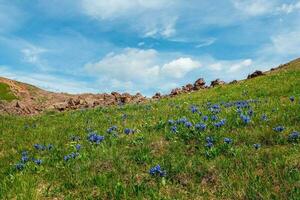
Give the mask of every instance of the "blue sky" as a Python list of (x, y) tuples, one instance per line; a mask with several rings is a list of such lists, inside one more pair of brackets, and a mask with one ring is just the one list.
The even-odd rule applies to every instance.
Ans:
[(295, 58), (299, 57), (300, 35), (300, 0), (221, 0), (216, 1), (204, 0), (102, 0), (0, 0), (0, 76), (6, 77), (33, 84), (42, 88), (53, 91), (76, 93), (88, 92), (97, 93), (116, 91), (133, 93), (140, 92), (146, 95), (151, 95), (158, 91), (166, 93), (172, 88), (178, 87), (202, 77), (208, 82), (219, 77), (226, 81), (245, 78), (247, 74), (257, 69), (265, 70)]

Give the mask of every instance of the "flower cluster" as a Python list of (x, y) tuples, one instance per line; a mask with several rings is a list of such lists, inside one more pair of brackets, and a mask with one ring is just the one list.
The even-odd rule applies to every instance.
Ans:
[(214, 141), (212, 137), (211, 136), (207, 136), (209, 137), (206, 137), (206, 145), (204, 145), (208, 148), (212, 148), (213, 147), (213, 143)]
[(284, 127), (280, 125), (281, 126), (274, 127), (273, 130), (277, 132), (281, 132), (284, 131), (285, 128)]
[(205, 126), (207, 125), (203, 123), (199, 123), (195, 125), (196, 130), (203, 131), (205, 130), (207, 126)]
[(107, 129), (107, 133), (111, 133), (115, 131), (117, 131), (117, 125), (116, 127), (115, 125)]
[(243, 123), (245, 124), (249, 124), (251, 120), (250, 116), (245, 115), (241, 114), (240, 117)]
[(97, 133), (94, 132), (90, 133), (87, 137), (88, 141), (90, 141), (92, 143), (99, 144), (104, 140), (104, 136), (98, 135)]
[(225, 125), (226, 121), (227, 120), (223, 119), (213, 125), (216, 127), (219, 128)]
[(224, 143), (229, 144), (230, 144), (234, 141), (230, 138), (224, 138)]
[(45, 150), (49, 150), (53, 149), (53, 145), (52, 144), (46, 145), (48, 146), (39, 144), (34, 144), (34, 148), (37, 150), (41, 150), (44, 151)]
[(149, 174), (153, 176), (158, 175), (162, 177), (166, 176), (166, 171), (162, 170), (160, 165), (157, 165), (153, 167), (149, 170)]
[(291, 142), (298, 142), (296, 141), (300, 139), (300, 136), (299, 132), (295, 131), (293, 131), (290, 135), (289, 133), (288, 140)]
[(77, 152), (73, 152), (65, 156), (64, 157), (64, 161), (69, 161), (70, 159), (74, 159), (79, 156), (79, 153)]
[(126, 135), (133, 134), (134, 132), (134, 130), (129, 128), (126, 128), (125, 127), (124, 132)]

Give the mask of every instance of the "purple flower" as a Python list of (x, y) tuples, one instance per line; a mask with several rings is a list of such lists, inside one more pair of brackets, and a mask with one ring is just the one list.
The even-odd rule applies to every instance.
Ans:
[(34, 163), (38, 165), (41, 165), (42, 164), (42, 160), (40, 159), (34, 159)]
[(153, 176), (158, 175), (162, 177), (166, 176), (166, 172), (165, 171), (161, 169), (160, 165), (157, 165), (153, 167), (149, 170), (149, 174)]
[(191, 106), (191, 108), (190, 108), (192, 113), (196, 113), (198, 110), (199, 109), (195, 106)]
[(205, 146), (208, 148), (212, 148), (213, 147), (213, 143), (211, 142), (207, 142), (207, 144)]
[(274, 128), (272, 129), (277, 132), (281, 132), (284, 131), (285, 128), (284, 127), (280, 125), (281, 126), (278, 126)]
[(249, 124), (251, 120), (252, 119), (248, 116), (246, 115), (242, 115), (240, 116), (242, 121), (243, 121), (244, 124)]
[(261, 148), (261, 144), (255, 144), (253, 145), (256, 150), (260, 148)]
[(196, 130), (203, 131), (206, 129), (206, 124), (200, 123), (199, 123), (195, 125)]
[(185, 122), (185, 127), (190, 128), (194, 125), (190, 122)]
[(224, 143), (229, 144), (231, 144), (233, 140), (230, 138), (224, 138)]
[(176, 133), (177, 131), (177, 127), (176, 126), (172, 126), (171, 128), (171, 132)]
[(202, 119), (203, 121), (207, 121), (208, 120), (208, 116), (203, 116)]
[(294, 131), (288, 136), (288, 140), (292, 142), (296, 142), (300, 137), (300, 136), (299, 132), (295, 131)]
[(134, 133), (134, 130), (127, 128), (125, 128), (124, 131), (125, 134), (128, 135)]
[(212, 115), (211, 118), (212, 121), (215, 121), (219, 118), (215, 115)]
[(76, 144), (75, 149), (76, 147), (77, 152), (78, 151), (81, 149), (81, 145), (80, 144)]
[(16, 169), (19, 170), (23, 170), (25, 167), (26, 166), (22, 163), (19, 163), (15, 165)]

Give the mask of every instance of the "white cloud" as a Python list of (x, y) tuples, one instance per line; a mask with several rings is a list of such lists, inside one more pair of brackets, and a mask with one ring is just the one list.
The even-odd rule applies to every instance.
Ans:
[(259, 52), (259, 54), (261, 54), (264, 56), (269, 57), (273, 57), (273, 58), (277, 56), (284, 57), (294, 57), (299, 56), (300, 38), (300, 30), (299, 28), (297, 29), (291, 30), (288, 32), (282, 33), (275, 35), (271, 36), (271, 42), (263, 47)]
[(177, 16), (170, 12), (171, 8), (177, 3), (166, 0), (153, 0), (149, 1), (137, 0), (112, 0), (108, 1), (102, 0), (81, 0), (81, 4), (83, 9), (83, 13), (87, 15), (100, 21), (113, 21), (121, 24), (122, 20), (128, 24), (128, 27), (146, 37), (164, 37), (166, 38), (174, 35), (176, 32), (175, 26), (177, 21)]
[(196, 70), (202, 65), (198, 62), (188, 57), (182, 57), (176, 58), (170, 61), (165, 61), (168, 56), (159, 53), (155, 50), (151, 49), (146, 50), (140, 49), (127, 48), (118, 54), (114, 53), (110, 53), (100, 60), (98, 62), (85, 64), (85, 68), (90, 75), (96, 77), (101, 88), (108, 88), (109, 90), (128, 91), (132, 92), (143, 91), (160, 88), (165, 91), (175, 85), (174, 81), (182, 80), (189, 72)]
[(237, 63), (233, 65), (229, 68), (229, 72), (236, 72), (240, 70), (246, 68), (244, 67), (248, 67), (251, 66), (253, 62), (252, 61), (251, 59), (246, 59), (239, 63)]
[(138, 81), (145, 80), (151, 77), (153, 78), (158, 76), (159, 72), (159, 67), (154, 65), (157, 58), (157, 52), (151, 49), (149, 50), (144, 50), (128, 48), (119, 54), (110, 53), (98, 62), (94, 63), (89, 63), (85, 65), (85, 69), (87, 69), (90, 73), (94, 74), (98, 73), (100, 76), (105, 75), (106, 77), (110, 77), (114, 79), (125, 81), (135, 80)]
[(251, 16), (257, 16), (272, 12), (274, 7), (274, 1), (266, 0), (232, 0), (232, 2), (235, 8), (243, 12), (243, 14)]
[(187, 73), (200, 67), (202, 65), (197, 61), (195, 61), (190, 58), (181, 58), (174, 60), (169, 63), (163, 65), (162, 68), (162, 73), (169, 77), (178, 78), (178, 79), (184, 77)]
[(130, 14), (130, 15), (143, 12), (146, 10), (155, 10), (160, 9), (169, 5), (168, 1), (166, 0), (153, 0), (149, 1), (137, 0), (108, 0), (110, 1), (104, 0), (82, 0), (81, 3), (85, 13), (95, 18), (103, 20), (108, 19), (117, 18), (121, 16), (125, 16)]

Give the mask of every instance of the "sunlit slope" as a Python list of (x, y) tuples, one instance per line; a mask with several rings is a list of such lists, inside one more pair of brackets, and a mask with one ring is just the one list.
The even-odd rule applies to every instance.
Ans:
[(188, 199), (300, 199), (300, 148), (299, 144), (300, 118), (300, 61), (298, 60), (260, 77), (214, 88), (146, 104), (67, 112), (58, 114), (50, 113), (41, 116), (29, 117), (5, 116), (0, 118), (0, 198), (7, 199), (17, 198), (24, 199)]

